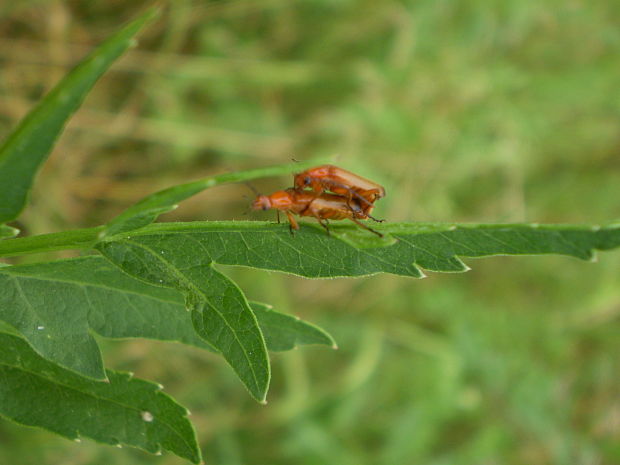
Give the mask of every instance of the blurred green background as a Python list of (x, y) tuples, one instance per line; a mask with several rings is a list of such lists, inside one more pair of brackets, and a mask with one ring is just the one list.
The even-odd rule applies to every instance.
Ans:
[[(67, 129), (38, 179), (30, 205), (19, 224), (29, 235), (100, 224), (148, 193), (196, 177), (334, 154), (336, 163), (384, 184), (389, 195), (378, 203), (376, 214), (390, 221), (550, 222), (607, 223), (620, 218), (620, 4), (615, 0), (407, 1), (291, 0), (173, 1), (128, 54), (97, 85)], [(309, 280), (255, 270), (225, 268), (250, 297), (320, 324), (335, 336), (340, 350), (312, 347), (273, 356), (273, 379), (267, 407), (254, 403), (221, 357), (182, 346), (144, 341), (103, 341), (107, 365), (159, 382), (191, 411), (207, 463), (219, 465), (384, 465), (497, 464), (612, 465), (620, 463), (620, 252), (601, 253), (596, 264), (563, 257), (503, 257), (467, 261), (474, 270), (464, 274), (433, 274), (421, 281), (382, 275), (361, 279)], [(111, 0), (8, 0), (0, 2), (0, 136), (5, 137), (18, 121), (84, 54), (152, 2)], [(159, 457), (128, 449), (119, 450), (87, 441), (77, 445), (46, 432), (1, 421), (0, 426), (0, 464), (182, 464), (170, 453)], [(212, 189), (188, 201), (164, 220), (267, 219), (272, 215), (246, 212), (251, 194), (244, 185)], [(263, 192), (291, 185), (290, 178), (257, 182)]]

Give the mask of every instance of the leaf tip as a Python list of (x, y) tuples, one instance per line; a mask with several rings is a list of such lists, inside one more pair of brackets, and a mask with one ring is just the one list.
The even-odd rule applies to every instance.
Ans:
[(337, 350), (339, 349), (339, 345), (338, 347), (337, 343), (334, 342), (331, 347), (333, 350)]
[(158, 6), (153, 6), (145, 11), (139, 19), (140, 20), (144, 21), (145, 23), (150, 21), (158, 17), (161, 13), (161, 8)]
[(9, 239), (17, 236), (20, 232), (20, 230), (16, 228), (4, 224), (0, 224), (0, 239)]

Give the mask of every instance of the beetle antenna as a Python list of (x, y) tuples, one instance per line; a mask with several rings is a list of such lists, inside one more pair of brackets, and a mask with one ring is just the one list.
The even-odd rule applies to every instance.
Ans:
[(246, 181), (243, 183), (257, 196), (261, 194), (259, 192), (250, 182)]

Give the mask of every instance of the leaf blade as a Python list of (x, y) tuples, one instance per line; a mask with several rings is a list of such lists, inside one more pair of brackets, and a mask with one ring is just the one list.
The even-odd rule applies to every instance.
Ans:
[(130, 235), (122, 245), (122, 257), (113, 262), (128, 274), (153, 284), (177, 289), (185, 295), (186, 307), (192, 311), (192, 320), (197, 333), (221, 353), (238, 375), (253, 397), (260, 402), (265, 401), (270, 378), (270, 368), (265, 341), (255, 316), (240, 289), (231, 281), (212, 267), (212, 262), (205, 261), (194, 243), (190, 253), (172, 254), (154, 244), (144, 244), (132, 242)]
[(157, 454), (163, 448), (194, 463), (200, 463), (200, 453), (193, 428), (187, 418), (187, 410), (163, 393), (157, 384), (134, 378), (127, 374), (108, 371), (108, 382), (99, 382), (81, 377), (44, 359), (34, 352), (22, 338), (0, 332), (0, 375), (3, 381), (0, 385), (0, 414), (18, 423), (43, 428), (70, 439), (78, 439), (81, 435), (109, 445), (124, 444)]
[(252, 303), (252, 308), (256, 316), (266, 341), (269, 351), (283, 351), (290, 350), (297, 346), (311, 344), (326, 345), (333, 348), (337, 348), (336, 342), (331, 335), (319, 327), (293, 316), (274, 311), (269, 306), (262, 304)]
[[(115, 263), (127, 252), (128, 241), (174, 254), (200, 247), (201, 257), (194, 257), (194, 264), (213, 262), (228, 265), (237, 265), (282, 272), (313, 278), (366, 276), (381, 272), (419, 278), (424, 276), (422, 270), (441, 272), (463, 272), (469, 269), (458, 257), (477, 258), (496, 255), (525, 255), (560, 254), (587, 260), (591, 258), (594, 250), (609, 250), (620, 246), (620, 226), (600, 227), (568, 225), (486, 224), (471, 225), (404, 223), (385, 225), (377, 228), (392, 235), (398, 241), (386, 246), (360, 249), (334, 236), (327, 236), (320, 228), (305, 224), (294, 237), (289, 234), (287, 226), (261, 222), (223, 222), (168, 223), (154, 224), (132, 233), (130, 240), (120, 235), (101, 242), (95, 247)], [(333, 225), (333, 229), (350, 235), (369, 233), (348, 225)]]
[(106, 379), (100, 350), (95, 340), (88, 330), (86, 311), (72, 314), (70, 319), (66, 318), (62, 309), (75, 308), (89, 309), (88, 300), (81, 289), (59, 282), (53, 292), (49, 293), (46, 285), (36, 280), (20, 279), (10, 273), (14, 267), (0, 267), (0, 287), (3, 291), (0, 295), (0, 317), (23, 335), (37, 352), (46, 358), (66, 368), (94, 379)]
[(232, 367), (254, 398), (260, 402), (265, 402), (271, 374), (270, 367), (265, 340), (256, 318), (240, 289), (230, 280), (210, 266), (195, 268), (190, 279), (196, 283), (200, 282), (209, 283), (200, 287), (198, 300), (194, 296), (188, 298), (188, 306), (192, 312), (192, 320), (197, 333), (220, 352)]
[(78, 109), (87, 94), (98, 79), (125, 50), (131, 45), (133, 36), (156, 15), (157, 9), (151, 9), (107, 40), (88, 56), (55, 87), (21, 122), (0, 148), (0, 224), (16, 218), (25, 206), (28, 194), (37, 172), (47, 157), (70, 116)]
[[(181, 343), (216, 352), (218, 351), (197, 335), (192, 323), (191, 314), (186, 310), (183, 295), (176, 290), (148, 284), (127, 275), (100, 255), (77, 258), (43, 263), (2, 267), (0, 274), (0, 284), (5, 291), (0, 297), (0, 322), (5, 321), (26, 338), (39, 354), (83, 375), (102, 379), (105, 374), (91, 367), (84, 371), (62, 361), (71, 355), (65, 357), (63, 352), (82, 354), (87, 361), (100, 356), (98, 348), (94, 348), (91, 354), (84, 345), (77, 352), (74, 345), (63, 344), (50, 354), (37, 338), (45, 338), (45, 332), (36, 328), (40, 326), (53, 327), (59, 341), (66, 341), (80, 333), (86, 337), (92, 332), (108, 338), (144, 338)], [(10, 299), (10, 287), (6, 285), (7, 277), (18, 280), (30, 295), (44, 294), (49, 297), (38, 302), (46, 309), (51, 309), (58, 321), (35, 322), (26, 327), (16, 315), (24, 314), (22, 309), (12, 310), (17, 304)], [(295, 338), (296, 344), (323, 343), (303, 335), (309, 331), (304, 325), (315, 328), (312, 324), (295, 320), (289, 331), (300, 333)], [(82, 300), (71, 306), (55, 305), (53, 299), (56, 295), (64, 303), (63, 287), (67, 287), (70, 294), (83, 296)], [(265, 340), (268, 350), (279, 350), (283, 343), (275, 332), (267, 327)], [(261, 329), (269, 323), (261, 320), (262, 311), (268, 307), (264, 304), (251, 302), (250, 306), (257, 316)], [(79, 328), (67, 322), (85, 322)], [(44, 310), (37, 309), (37, 313), (40, 317)], [(102, 364), (97, 360), (96, 368)]]

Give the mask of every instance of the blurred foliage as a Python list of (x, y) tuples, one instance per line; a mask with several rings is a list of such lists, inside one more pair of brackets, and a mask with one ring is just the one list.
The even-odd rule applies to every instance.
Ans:
[[(376, 213), (389, 220), (457, 221), (606, 222), (620, 219), (620, 66), (620, 4), (614, 0), (408, 1), (284, 0), (174, 1), (141, 41), (99, 83), (74, 118), (36, 183), (31, 203), (18, 226), (33, 234), (101, 224), (149, 192), (196, 177), (337, 153), (337, 163), (384, 184), (389, 195), (379, 203)], [(431, 276), (421, 282), (387, 275), (360, 279), (312, 280), (222, 266), (253, 298), (322, 325), (336, 337), (341, 351), (310, 348), (276, 356), (268, 407), (253, 403), (230, 369), (215, 356), (182, 346), (136, 340), (104, 344), (108, 365), (159, 382), (192, 412), (207, 463), (222, 465), (409, 464), (620, 464), (620, 254), (611, 252), (592, 265), (563, 257), (498, 258), (475, 262), (474, 272)], [(89, 50), (150, 2), (21, 0), (0, 3), (0, 136), (5, 136), (23, 114)], [(0, 464), (181, 464), (180, 459), (65, 440), (3, 421), (0, 425)], [(251, 193), (243, 186), (226, 186), (204, 192), (165, 217), (169, 219), (242, 219)], [(289, 185), (290, 179), (268, 179), (257, 186), (264, 191)]]

